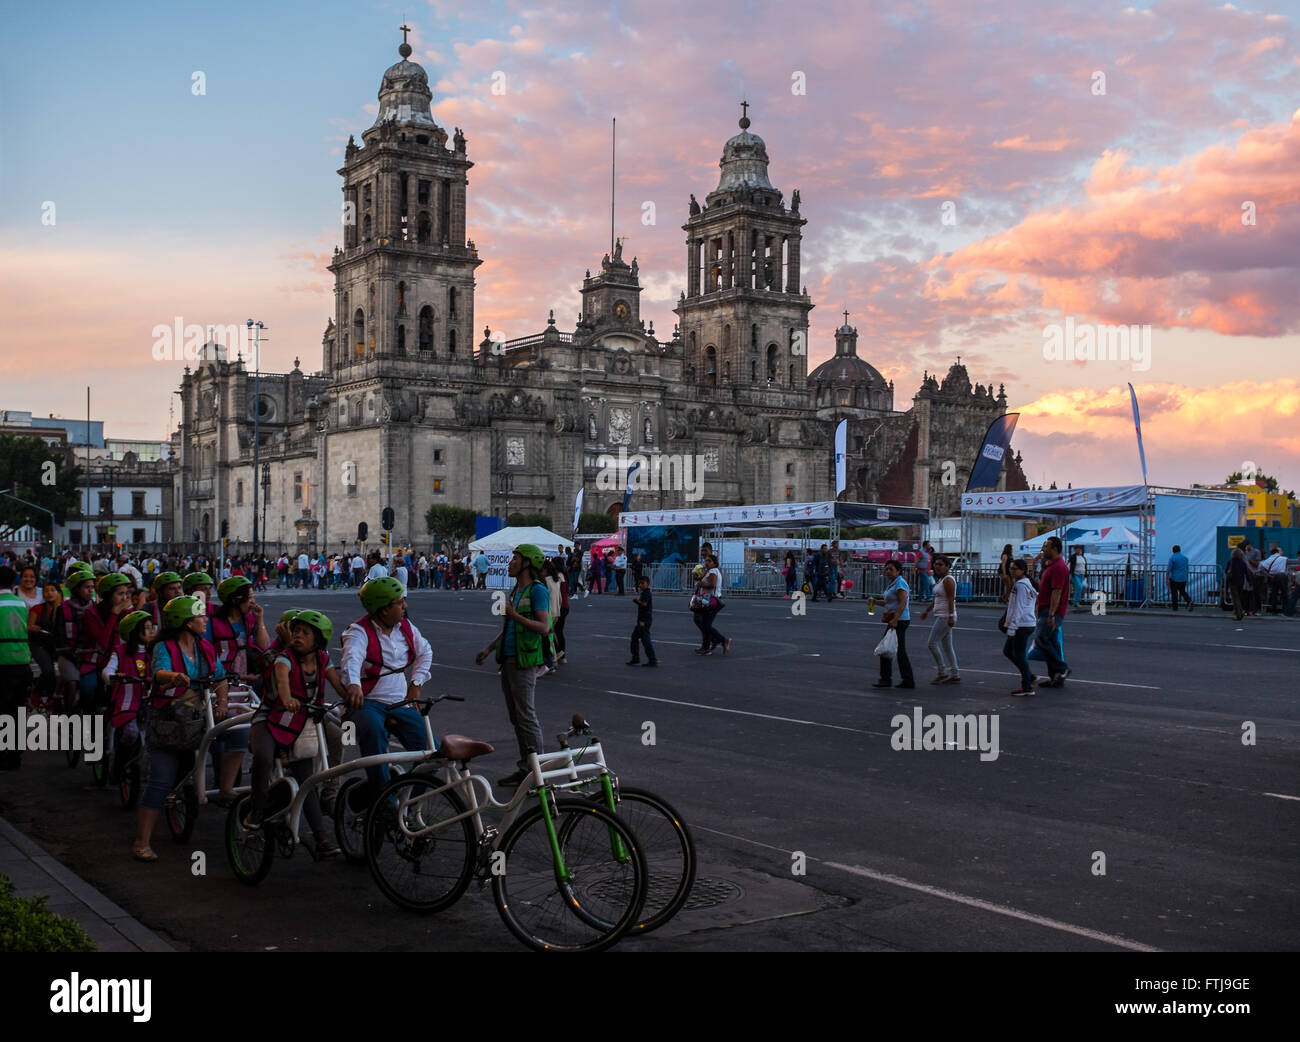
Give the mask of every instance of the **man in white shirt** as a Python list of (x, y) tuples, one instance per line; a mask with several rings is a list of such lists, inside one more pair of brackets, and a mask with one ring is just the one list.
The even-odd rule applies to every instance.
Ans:
[(394, 570), (394, 578), (405, 587), (409, 587), (408, 578), (408, 571), (402, 558), (398, 558), (397, 561), (398, 562)]
[(128, 576), (132, 581), (137, 589), (144, 588), (143, 577), (139, 570), (126, 558), (119, 559), (118, 571)]
[(627, 564), (627, 558), (625, 552), (620, 548), (617, 555), (614, 560), (615, 575), (618, 589), (618, 595), (625, 595), (625, 579)]
[(1270, 556), (1262, 561), (1258, 568), (1267, 575), (1268, 587), (1268, 610), (1275, 614), (1282, 611), (1288, 597), (1287, 582), (1287, 557), (1281, 551), (1277, 544), (1272, 544)]
[(371, 566), (367, 575), (367, 581), (388, 577), (389, 573), (387, 568), (383, 563), (377, 552), (372, 552), (371, 557)]
[[(359, 755), (363, 757), (387, 752), (387, 731), (395, 733), (407, 751), (425, 749), (426, 737), (422, 715), (416, 706), (398, 706), (401, 702), (420, 697), (422, 686), (429, 680), (432, 661), (432, 647), (406, 617), (405, 588), (394, 578), (385, 577), (365, 582), (359, 594), (367, 613), (356, 621), (343, 633), (343, 652), (340, 672), (347, 691), (348, 719), (355, 723)], [(390, 778), (386, 764), (366, 769), (373, 795)]]
[(309, 588), (311, 581), (310, 558), (305, 551), (298, 555), (297, 564), (297, 574), (299, 583), (303, 589)]
[(352, 585), (359, 587), (363, 584), (365, 576), (365, 562), (358, 552), (353, 558), (351, 562)]

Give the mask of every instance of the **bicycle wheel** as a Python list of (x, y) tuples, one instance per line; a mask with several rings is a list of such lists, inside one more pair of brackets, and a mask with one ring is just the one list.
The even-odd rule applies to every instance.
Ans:
[[(673, 807), (660, 797), (646, 790), (621, 786), (614, 814), (629, 825), (640, 843), (648, 873), (645, 903), (638, 919), (629, 929), (629, 933), (647, 933), (663, 925), (679, 911), (688, 898), (694, 881), (697, 865), (693, 840), (685, 823)], [(604, 793), (596, 792), (586, 796), (607, 809)], [(567, 836), (561, 835), (562, 842), (567, 842)]]
[(365, 833), (366, 814), (369, 808), (367, 796), (367, 783), (365, 777), (354, 777), (345, 782), (339, 791), (335, 801), (333, 817), (337, 843), (347, 861), (357, 864), (366, 864)]
[(188, 842), (193, 832), (197, 819), (199, 808), (197, 792), (192, 784), (186, 784), (179, 793), (174, 793), (166, 799), (166, 816), (168, 827), (175, 842), (182, 843)]
[(243, 794), (232, 804), (227, 814), (225, 847), (228, 861), (237, 879), (248, 885), (257, 885), (269, 874), (274, 860), (275, 845), (267, 826), (249, 830), (243, 827), (242, 822), (249, 808), (250, 794)]
[(91, 763), (92, 775), (94, 782), (97, 787), (106, 787), (109, 780), (110, 772), (110, 754), (105, 750), (98, 760)]
[(141, 775), (139, 758), (137, 754), (123, 769), (119, 784), (119, 798), (122, 809), (129, 810), (136, 808), (140, 792)]
[(464, 893), (472, 876), (477, 845), (469, 816), (446, 824), (432, 832), (414, 836), (406, 833), (420, 832), (465, 812), (466, 807), (455, 791), (435, 792), (443, 783), (426, 775), (407, 775), (393, 780), (382, 790), (367, 812), (365, 827), (365, 854), (372, 876), (384, 895), (401, 907), (418, 912), (435, 912), (450, 906)]
[(505, 855), (501, 872), (493, 875), (493, 896), (507, 928), (527, 946), (540, 951), (599, 951), (613, 944), (637, 919), (644, 901), (647, 872), (639, 846), (628, 826), (607, 810), (582, 798), (555, 799), (553, 817), (557, 833), (564, 836), (562, 851), (567, 878), (561, 879), (540, 805), (522, 816), (504, 837), (497, 852)]

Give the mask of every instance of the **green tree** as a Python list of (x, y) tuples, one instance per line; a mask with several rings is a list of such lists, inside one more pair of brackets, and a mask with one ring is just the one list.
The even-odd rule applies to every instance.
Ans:
[(595, 534), (610, 534), (617, 530), (616, 520), (603, 513), (584, 513), (579, 516), (578, 533)]
[(428, 530), (435, 538), (443, 540), (462, 541), (473, 539), (475, 532), (476, 510), (443, 505), (433, 505), (428, 508), (425, 518)]
[(551, 526), (551, 519), (549, 515), (541, 513), (515, 512), (507, 516), (507, 527), (541, 527), (549, 530)]
[[(70, 464), (63, 451), (49, 446), (38, 437), (22, 435), (0, 435), (0, 490), (7, 489), (10, 493), (54, 512), (56, 523), (63, 524), (78, 505), (78, 481), (83, 472), (81, 468)], [(11, 499), (0, 497), (0, 527), (17, 528), (27, 524), (41, 531), (48, 531), (49, 515)]]

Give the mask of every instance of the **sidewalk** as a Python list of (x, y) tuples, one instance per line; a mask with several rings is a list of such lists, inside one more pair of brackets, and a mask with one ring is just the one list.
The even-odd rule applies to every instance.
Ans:
[(48, 854), (37, 844), (0, 817), (0, 873), (12, 880), (16, 897), (47, 896), (47, 909), (76, 921), (98, 945), (101, 952), (169, 952), (175, 950), (170, 945)]

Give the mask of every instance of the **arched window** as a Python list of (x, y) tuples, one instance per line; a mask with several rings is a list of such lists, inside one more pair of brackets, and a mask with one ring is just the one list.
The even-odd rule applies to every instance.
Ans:
[(399, 355), (406, 355), (406, 334), (404, 325), (397, 326), (397, 343), (396, 348)]
[(368, 241), (371, 239), (372, 217), (368, 214), (363, 217), (363, 241)]
[(396, 310), (398, 315), (402, 316), (406, 314), (406, 303), (405, 301), (406, 287), (404, 282), (399, 282), (397, 289), (397, 306)]
[(453, 286), (448, 288), (448, 316), (450, 320), (455, 320), (457, 316), (458, 289)]
[(704, 384), (712, 386), (716, 386), (717, 382), (717, 353), (716, 348), (712, 345), (708, 345), (705, 350), (704, 373)]
[(454, 328), (449, 331), (448, 338), (448, 352), (449, 356), (454, 358), (456, 356), (457, 346), (457, 332)]
[(695, 364), (691, 363), (687, 368), (687, 382), (694, 385), (697, 381), (697, 372)]
[(768, 379), (775, 381), (779, 379), (779, 372), (777, 360), (777, 345), (773, 343), (768, 345), (766, 352), (766, 363)]
[(433, 309), (427, 305), (419, 311), (418, 344), (418, 351), (425, 352), (433, 350)]
[(432, 223), (429, 215), (427, 211), (423, 211), (418, 215), (417, 222), (417, 242), (422, 243), (427, 243), (431, 241), (432, 235)]
[(756, 358), (751, 358), (750, 363), (750, 379), (751, 383), (756, 383), (758, 379), (757, 372), (758, 363)]
[(731, 370), (730, 361), (725, 361), (723, 367), (723, 383), (729, 383), (731, 378)]
[(355, 347), (355, 351), (358, 356), (364, 355), (365, 351), (365, 318), (364, 311), (359, 308), (354, 312), (353, 325), (353, 339)]
[(757, 348), (758, 344), (758, 325), (754, 323), (751, 327), (751, 348)]
[(723, 350), (724, 354), (729, 354), (732, 343), (731, 330), (730, 324), (724, 325), (723, 345)]

